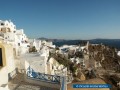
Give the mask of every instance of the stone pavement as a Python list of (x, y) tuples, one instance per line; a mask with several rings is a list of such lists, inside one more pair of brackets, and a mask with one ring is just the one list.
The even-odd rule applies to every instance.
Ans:
[(24, 81), (24, 75), (20, 73), (18, 74), (17, 74), (15, 78), (10, 81), (9, 80), (8, 86), (10, 90), (57, 90), (59, 89), (50, 88), (48, 85), (48, 87), (36, 85), (25, 82)]

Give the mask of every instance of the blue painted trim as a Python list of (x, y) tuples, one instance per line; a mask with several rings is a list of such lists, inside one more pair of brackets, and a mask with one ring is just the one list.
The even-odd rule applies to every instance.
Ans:
[[(27, 73), (27, 77), (31, 79), (44, 81), (47, 82), (56, 83), (60, 84), (60, 76), (53, 75), (45, 74), (37, 72), (33, 72), (35, 71), (31, 68), (30, 69), (30, 65), (27, 70), (28, 70)], [(48, 79), (49, 78), (51, 79)]]

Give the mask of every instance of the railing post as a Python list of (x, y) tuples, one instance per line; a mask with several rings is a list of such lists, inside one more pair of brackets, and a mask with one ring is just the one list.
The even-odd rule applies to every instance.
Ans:
[(61, 90), (67, 90), (67, 86), (66, 77), (64, 76), (62, 77), (61, 78)]

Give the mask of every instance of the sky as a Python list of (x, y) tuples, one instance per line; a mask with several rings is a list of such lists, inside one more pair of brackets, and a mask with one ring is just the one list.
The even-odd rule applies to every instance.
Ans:
[(120, 39), (120, 0), (1, 0), (0, 3), (0, 20), (10, 20), (16, 25), (17, 29), (24, 29), (25, 34), (30, 38), (36, 38), (41, 37), (61, 39), (93, 39), (97, 38), (116, 39)]

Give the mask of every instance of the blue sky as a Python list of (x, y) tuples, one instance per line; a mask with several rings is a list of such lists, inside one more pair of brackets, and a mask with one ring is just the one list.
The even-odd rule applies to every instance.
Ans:
[(88, 39), (101, 38), (120, 39), (120, 0), (1, 0), (0, 5), (0, 19), (3, 20), (7, 20), (11, 19), (17, 27), (18, 29), (23, 28), (28, 37), (32, 38), (41, 37), (53, 38), (68, 39)]

